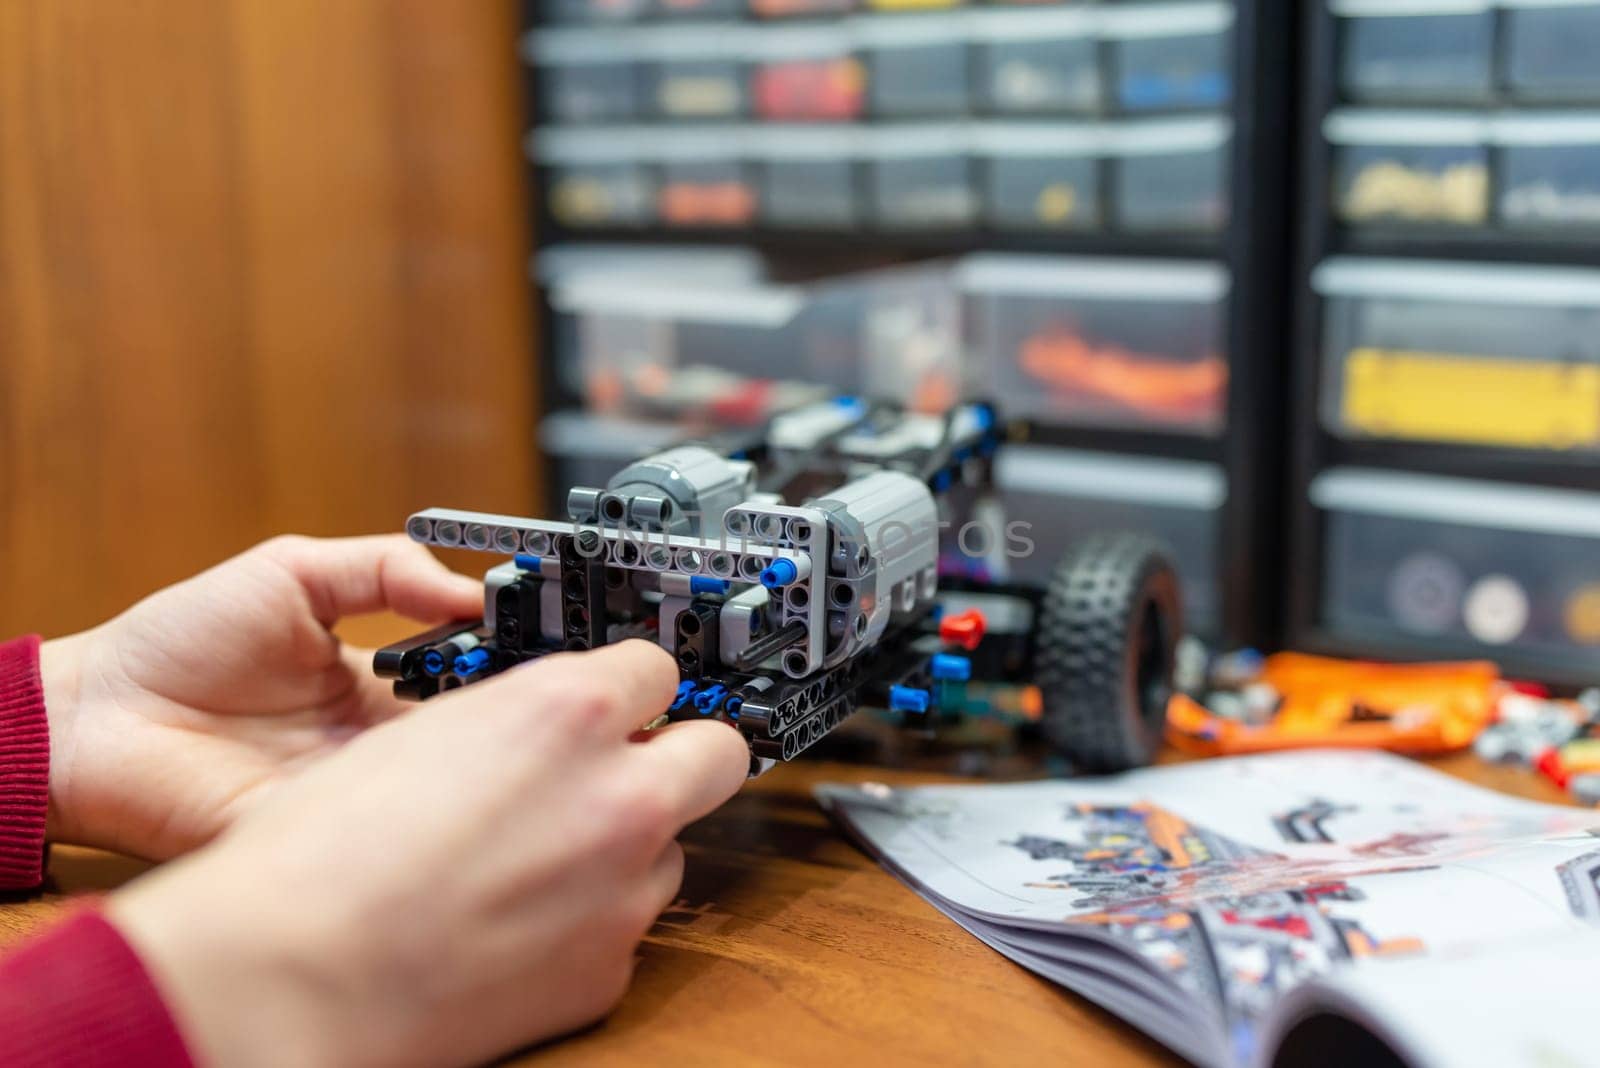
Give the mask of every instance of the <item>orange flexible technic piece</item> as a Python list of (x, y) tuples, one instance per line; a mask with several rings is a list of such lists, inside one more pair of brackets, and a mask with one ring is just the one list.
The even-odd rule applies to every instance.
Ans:
[(1223, 358), (1211, 354), (1197, 361), (1175, 362), (1112, 345), (1097, 346), (1074, 332), (1058, 330), (1032, 337), (1022, 345), (1018, 364), (1025, 373), (1050, 389), (1086, 393), (1120, 403), (1138, 412), (1174, 418), (1208, 418), (1220, 414), (1229, 371)]
[(1219, 717), (1185, 695), (1174, 696), (1168, 708), (1168, 740), (1180, 750), (1203, 755), (1235, 754), (1324, 746), (1385, 749), (1421, 753), (1449, 752), (1468, 746), (1493, 717), (1499, 670), (1490, 662), (1395, 665), (1333, 659), (1282, 652), (1268, 658), (1257, 680), (1277, 690), (1283, 701), (1272, 722), (1257, 726)]

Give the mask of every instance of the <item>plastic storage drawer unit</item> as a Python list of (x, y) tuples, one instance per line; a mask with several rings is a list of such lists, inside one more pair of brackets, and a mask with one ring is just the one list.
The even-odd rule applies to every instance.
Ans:
[(1493, 656), (1500, 650), (1519, 649), (1592, 665), (1600, 643), (1600, 495), (1363, 469), (1332, 469), (1311, 484), (1311, 502), (1325, 514), (1325, 561), (1322, 619), (1332, 632), (1372, 641), (1391, 634), (1429, 639), (1443, 651), (1471, 651)]
[(533, 66), (538, 87), (537, 101), (543, 114), (552, 121), (576, 124), (628, 120), (641, 114), (640, 68), (637, 62), (637, 38), (632, 29), (574, 26), (537, 29), (522, 36), (520, 50), (523, 60)]
[(648, 87), (645, 94), (647, 103), (656, 115), (671, 119), (705, 119), (736, 118), (746, 113), (747, 103), (743, 68), (737, 61), (698, 59), (663, 59), (648, 69), (645, 80)]
[(1429, 225), (1482, 226), (1488, 221), (1490, 176), (1487, 120), (1472, 115), (1380, 112), (1357, 113), (1342, 111), (1329, 115), (1323, 125), (1324, 136), (1334, 147), (1334, 211), (1348, 225)]
[(1501, 153), (1497, 202), (1501, 224), (1514, 228), (1564, 228), (1600, 225), (1600, 116), (1539, 115), (1526, 113), (1494, 122), (1494, 139)]
[(564, 225), (576, 228), (644, 225), (655, 219), (655, 188), (647, 170), (638, 164), (618, 162), (549, 168), (546, 183), (546, 199), (552, 218)]
[(1095, 126), (1073, 127), (1061, 124), (1038, 125), (989, 123), (974, 130), (973, 146), (984, 173), (984, 218), (995, 227), (1022, 230), (1096, 228), (1102, 223), (1099, 155), (1104, 144)]
[(888, 119), (957, 116), (968, 111), (970, 74), (964, 21), (953, 15), (935, 15), (911, 19), (888, 15), (858, 19), (852, 26), (852, 33), (864, 53), (868, 69), (869, 105), (872, 115)]
[(657, 216), (664, 225), (690, 228), (742, 226), (754, 220), (757, 208), (757, 193), (750, 169), (737, 159), (688, 159), (674, 158), (663, 161), (659, 167), (660, 183), (657, 195)]
[(743, 15), (747, 8), (747, 0), (653, 0), (650, 9), (651, 14), (667, 18), (683, 17), (694, 18), (715, 16), (724, 17)]
[(1180, 577), (1186, 625), (1202, 633), (1214, 631), (1219, 621), (1217, 533), (1228, 489), (1221, 467), (1197, 462), (1161, 460), (1015, 444), (999, 450), (995, 475), (1005, 517), (986, 546), (977, 544), (977, 535), (969, 533), (962, 548), (976, 557), (984, 547), (1000, 555), (1014, 581), (1047, 583), (1058, 561), (1076, 540), (1105, 531), (1140, 531), (1156, 535), (1172, 552)]
[(1116, 100), (1121, 110), (1134, 112), (1225, 108), (1232, 98), (1232, 26), (1234, 14), (1233, 4), (1202, 2), (1107, 9), (1102, 22), (1102, 33), (1113, 42)]
[(1596, 61), (1600, 43), (1600, 0), (1585, 2), (1538, 3), (1527, 0), (1499, 0), (1505, 11), (1505, 78), (1511, 93), (1522, 100), (1546, 102), (1600, 102), (1600, 61)]
[(703, 424), (750, 425), (760, 422), (777, 408), (826, 396), (833, 388), (810, 381), (815, 377), (804, 361), (808, 344), (838, 347), (848, 342), (855, 320), (826, 321), (826, 310), (812, 307), (803, 288), (754, 282), (728, 283), (673, 279), (665, 272), (653, 277), (592, 275), (551, 287), (550, 304), (560, 318), (555, 335), (573, 345), (555, 353), (564, 374), (578, 377), (587, 405), (596, 412), (647, 419), (688, 420)]
[(858, 131), (826, 126), (817, 128), (759, 131), (753, 153), (761, 168), (761, 216), (764, 222), (779, 226), (851, 228), (859, 223), (861, 216), (857, 163), (860, 135)]
[(614, 21), (634, 18), (644, 12), (647, 6), (647, 0), (549, 0), (549, 13), (554, 19), (568, 21)]
[(955, 229), (973, 226), (978, 217), (978, 196), (967, 151), (969, 141), (960, 127), (943, 125), (904, 125), (877, 129), (863, 147), (869, 158), (869, 199), (873, 222), (884, 228)]
[(865, 111), (866, 71), (861, 61), (853, 53), (850, 39), (842, 27), (823, 24), (768, 28), (748, 38), (745, 55), (752, 67), (751, 86), (752, 111), (760, 118), (778, 121), (841, 121), (859, 118)]
[(554, 220), (574, 227), (642, 225), (656, 220), (655, 178), (628, 133), (600, 137), (595, 130), (542, 128), (531, 133), (526, 141), (529, 158), (544, 168), (546, 204)]
[(553, 122), (590, 123), (631, 119), (639, 112), (639, 91), (636, 67), (626, 62), (547, 64), (539, 68), (538, 79), (543, 110)]
[(975, 394), (992, 396), (1007, 414), (1059, 425), (1092, 425), (1213, 435), (1224, 425), (1228, 373), (1222, 338), (1223, 307), (1230, 286), (1226, 269), (1215, 263), (1036, 256), (979, 255), (960, 261), (961, 288), (967, 293), (975, 364), (968, 378)]
[(979, 108), (997, 114), (1053, 113), (1092, 113), (1102, 107), (1102, 79), (1094, 24), (1087, 10), (1070, 8), (984, 13), (973, 18), (972, 29), (978, 51), (976, 85)]
[(708, 258), (687, 253), (646, 265), (564, 272), (549, 280), (550, 303), (555, 312), (556, 364), (596, 411), (650, 418), (696, 417), (706, 421), (748, 425), (777, 409), (838, 392), (871, 393), (931, 408), (945, 407), (959, 394), (960, 316), (943, 268), (910, 268), (826, 278), (806, 284), (778, 284), (736, 273)]
[[(951, 270), (946, 263), (875, 271), (833, 283), (838, 287), (859, 285), (864, 308), (856, 392), (866, 396), (892, 398), (920, 411), (942, 413), (962, 399), (964, 343), (962, 307)], [(819, 356), (817, 368), (832, 381), (850, 381), (845, 368), (828, 366)]]
[(1119, 228), (1132, 231), (1219, 231), (1227, 224), (1229, 203), (1228, 156), (1231, 134), (1231, 120), (1209, 116), (1184, 119), (1131, 121), (1108, 128), (1107, 151), (1113, 158), (1113, 214)]
[(1493, 90), (1493, 61), (1495, 46), (1495, 14), (1487, 0), (1333, 0), (1332, 11), (1341, 17), (1339, 80), (1344, 96), (1354, 101), (1377, 103), (1477, 102), (1485, 100)]
[(1339, 259), (1326, 262), (1313, 273), (1312, 286), (1323, 299), (1324, 382), (1321, 421), (1335, 435), (1480, 445), (1525, 450), (1600, 449), (1600, 271), (1525, 265), (1492, 265)]

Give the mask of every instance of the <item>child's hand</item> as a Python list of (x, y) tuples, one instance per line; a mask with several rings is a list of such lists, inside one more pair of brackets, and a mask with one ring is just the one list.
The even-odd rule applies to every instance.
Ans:
[(482, 585), (448, 570), (421, 547), (398, 535), (331, 540), (276, 538), (191, 579), (160, 591), (99, 628), (43, 645), (40, 658), (51, 739), (49, 834), (53, 840), (95, 845), (156, 859), (177, 855), (211, 839), (279, 782), (366, 728), (401, 711), (388, 682), (372, 676), (370, 652), (342, 647), (329, 629), (341, 616), (388, 609), (428, 624), (482, 615)]
[(739, 733), (713, 721), (676, 724), (634, 741), (629, 736), (671, 702), (678, 678), (672, 659), (652, 643), (629, 641), (588, 653), (559, 654), (449, 694), (367, 732), (274, 789), (214, 843), (112, 895), (107, 911), (148, 965), (198, 1059), (219, 1064), (426, 1065), (475, 1063), (592, 1022), (610, 1009), (627, 985), (638, 940), (679, 889), (684, 855), (673, 839), (683, 825), (709, 812), (737, 790), (748, 772), (749, 752)]

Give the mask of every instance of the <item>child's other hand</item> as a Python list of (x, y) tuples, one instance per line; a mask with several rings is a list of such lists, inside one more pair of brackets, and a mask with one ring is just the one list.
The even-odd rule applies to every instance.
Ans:
[(49, 835), (52, 840), (99, 846), (160, 860), (209, 841), (283, 779), (405, 707), (371, 670), (371, 652), (343, 647), (330, 629), (342, 616), (388, 609), (427, 624), (482, 615), (482, 584), (448, 570), (424, 549), (399, 535), (325, 540), (290, 536), (270, 540), (187, 581), (159, 591), (101, 627), (43, 645), (40, 664), (51, 736)]

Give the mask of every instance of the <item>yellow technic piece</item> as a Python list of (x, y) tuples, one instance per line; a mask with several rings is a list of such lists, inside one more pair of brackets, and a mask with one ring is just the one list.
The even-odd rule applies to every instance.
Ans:
[(612, 219), (617, 213), (616, 199), (609, 188), (602, 182), (585, 178), (569, 178), (554, 184), (551, 193), (551, 209), (554, 216), (562, 221), (574, 224), (602, 222)]
[(1600, 364), (1573, 364), (1361, 347), (1350, 352), (1345, 363), (1341, 420), (1347, 427), (1365, 433), (1388, 437), (1554, 449), (1600, 446)]
[(1489, 179), (1488, 168), (1478, 163), (1453, 164), (1438, 172), (1411, 168), (1392, 160), (1383, 160), (1365, 167), (1356, 175), (1342, 201), (1342, 213), (1348, 219), (1356, 221), (1391, 218), (1413, 221), (1435, 221), (1481, 225), (1487, 221)]
[(1600, 584), (1590, 584), (1579, 589), (1569, 599), (1565, 608), (1565, 622), (1569, 636), (1576, 642), (1582, 644), (1600, 645)]
[(1571, 741), (1562, 746), (1559, 751), (1560, 767), (1568, 774), (1584, 774), (1600, 772), (1600, 739), (1587, 738)]
[(658, 90), (658, 105), (664, 113), (674, 116), (716, 116), (730, 114), (737, 110), (740, 103), (739, 88), (735, 82), (721, 77), (680, 77), (665, 82)]
[(1070, 184), (1057, 182), (1042, 188), (1036, 199), (1036, 216), (1041, 222), (1052, 223), (1060, 223), (1068, 221), (1072, 217), (1076, 203), (1076, 191)]

